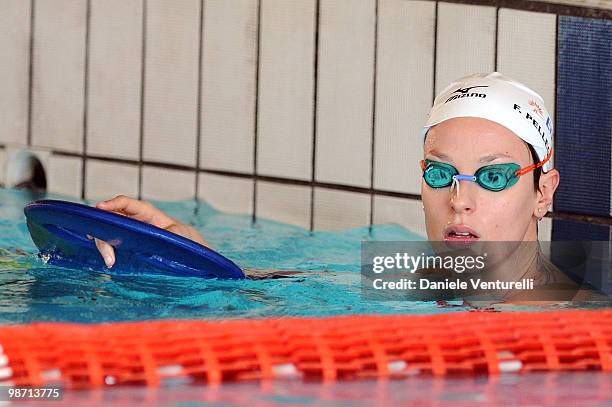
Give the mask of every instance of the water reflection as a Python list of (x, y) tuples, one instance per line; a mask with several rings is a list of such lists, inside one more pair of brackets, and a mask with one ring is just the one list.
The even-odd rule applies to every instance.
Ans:
[(172, 405), (238, 405), (261, 406), (311, 405), (322, 406), (379, 406), (434, 405), (438, 406), (517, 405), (550, 406), (609, 406), (612, 395), (611, 374), (595, 372), (579, 372), (575, 373), (537, 373), (518, 375), (505, 375), (490, 377), (448, 378), (414, 377), (404, 380), (359, 381), (335, 383), (304, 383), (300, 381), (282, 381), (258, 383), (226, 384), (216, 387), (203, 385), (179, 386), (171, 384), (162, 384), (162, 388), (152, 389), (129, 387), (90, 391), (67, 392), (63, 401), (69, 405), (103, 406), (111, 403)]

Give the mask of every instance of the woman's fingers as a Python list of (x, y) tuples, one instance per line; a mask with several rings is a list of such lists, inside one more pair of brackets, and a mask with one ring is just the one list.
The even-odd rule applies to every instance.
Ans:
[(114, 265), (115, 259), (114, 248), (109, 244), (104, 241), (95, 238), (95, 243), (98, 250), (102, 256), (107, 267), (110, 268)]
[(148, 221), (145, 218), (151, 217), (151, 206), (142, 201), (136, 200), (123, 195), (119, 195), (109, 200), (100, 202), (96, 206), (97, 208), (109, 211), (122, 213), (129, 216), (138, 218), (139, 220)]
[(128, 197), (124, 195), (119, 195), (109, 200), (102, 201), (97, 204), (96, 203), (96, 207), (109, 211), (122, 211), (128, 214), (134, 214), (140, 212), (141, 201), (136, 200)]
[(161, 211), (148, 202), (136, 200), (123, 195), (120, 195), (110, 200), (99, 202), (96, 206), (97, 208), (122, 214), (144, 222), (152, 224), (158, 227), (165, 228), (171, 225), (178, 222)]

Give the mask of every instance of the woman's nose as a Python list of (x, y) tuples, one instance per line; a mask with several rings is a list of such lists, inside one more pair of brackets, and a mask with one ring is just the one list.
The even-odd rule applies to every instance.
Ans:
[(475, 200), (473, 199), (473, 195), (476, 191), (473, 189), (479, 187), (475, 182), (463, 180), (457, 180), (451, 189), (451, 207), (456, 213), (467, 212), (473, 212), (475, 209)]

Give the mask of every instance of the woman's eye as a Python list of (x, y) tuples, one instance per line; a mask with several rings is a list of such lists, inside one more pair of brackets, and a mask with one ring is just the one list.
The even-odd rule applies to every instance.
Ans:
[(482, 175), (481, 180), (485, 183), (492, 186), (500, 186), (504, 184), (506, 180), (504, 176), (500, 172), (496, 171), (488, 171), (483, 174)]
[(450, 177), (447, 171), (445, 171), (441, 169), (433, 169), (433, 171), (431, 171), (431, 175), (433, 179), (437, 180), (442, 181), (448, 180)]

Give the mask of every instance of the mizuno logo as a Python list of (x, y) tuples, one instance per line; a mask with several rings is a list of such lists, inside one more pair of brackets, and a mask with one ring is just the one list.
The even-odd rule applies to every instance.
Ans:
[(477, 91), (471, 92), (470, 91), (471, 89), (485, 87), (489, 87), (486, 85), (478, 85), (480, 86), (475, 86), (464, 88), (460, 88), (451, 93), (459, 93), (459, 94), (451, 96), (444, 102), (447, 103), (453, 100), (461, 98), (470, 97), (486, 98), (486, 94), (484, 93), (478, 93)]
[(454, 91), (453, 93), (455, 93), (459, 92), (463, 94), (467, 93), (468, 92), (472, 89), (482, 87), (489, 87), (486, 85), (479, 85), (481, 86), (476, 86), (464, 88), (460, 88)]

